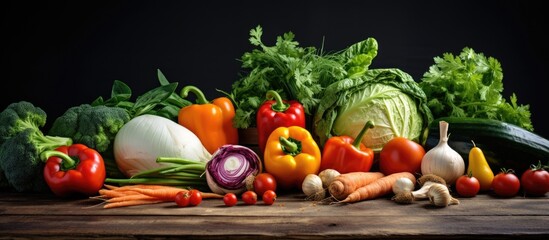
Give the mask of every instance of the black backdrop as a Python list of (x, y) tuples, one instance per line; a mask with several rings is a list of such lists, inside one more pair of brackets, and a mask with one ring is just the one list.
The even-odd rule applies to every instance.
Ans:
[(157, 85), (156, 70), (160, 69), (171, 82), (179, 82), (181, 86), (191, 84), (200, 87), (210, 99), (221, 95), (215, 89), (228, 91), (241, 70), (238, 60), (243, 53), (252, 49), (248, 41), (249, 30), (260, 24), (264, 30), (264, 43), (273, 44), (276, 36), (292, 30), (301, 46), (320, 46), (324, 40), (324, 50), (335, 51), (372, 36), (379, 42), (379, 52), (371, 67), (396, 67), (408, 72), (418, 81), (433, 63), (433, 58), (447, 52), (458, 54), (465, 46), (501, 61), (504, 75), (504, 97), (508, 98), (513, 92), (517, 94), (519, 104), (529, 104), (536, 133), (549, 138), (548, 118), (546, 113), (547, 95), (545, 70), (549, 62), (549, 46), (543, 36), (547, 29), (547, 12), (540, 1), (324, 1), (278, 1), (16, 1), (12, 1), (2, 4), (1, 37), (1, 67), (2, 90), (0, 108), (4, 108), (11, 102), (27, 100), (44, 109), (48, 114), (48, 123), (72, 106), (93, 101), (97, 96), (109, 97), (112, 84), (115, 79), (123, 81), (133, 88), (134, 97)]

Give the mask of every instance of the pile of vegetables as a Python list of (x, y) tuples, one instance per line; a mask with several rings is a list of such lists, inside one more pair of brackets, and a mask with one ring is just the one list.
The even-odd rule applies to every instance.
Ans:
[(121, 81), (115, 80), (112, 87), (110, 98), (105, 100), (100, 96), (90, 104), (86, 103), (69, 108), (65, 113), (55, 119), (51, 127), (48, 132), (49, 135), (59, 136), (72, 138), (75, 143), (81, 143), (95, 149), (101, 153), (104, 159), (109, 177), (123, 177), (124, 175), (119, 171), (114, 159), (113, 150), (114, 139), (119, 130), (131, 119), (141, 115), (146, 114), (161, 116), (176, 121), (178, 116), (179, 110), (183, 107), (192, 104), (175, 93), (178, 83), (170, 83), (159, 69), (157, 70), (158, 76), (158, 80), (161, 86), (152, 89), (132, 100), (132, 92), (130, 87)]
[[(258, 48), (244, 54), (241, 59), (244, 73), (222, 97), (209, 101), (197, 87), (187, 85), (177, 94), (177, 83), (172, 83), (158, 70), (159, 86), (132, 100), (131, 88), (121, 81), (114, 81), (110, 98), (98, 97), (95, 101), (71, 107), (54, 121), (46, 135), (40, 128), (45, 125), (46, 112), (25, 101), (11, 104), (0, 113), (0, 187), (8, 187), (20, 192), (52, 192), (59, 196), (65, 196), (77, 191), (101, 200), (105, 208), (157, 203), (171, 201), (181, 207), (199, 205), (203, 198), (222, 198), (226, 206), (235, 206), (238, 196), (248, 205), (255, 204), (260, 197), (266, 205), (274, 204), (276, 192), (302, 191), (309, 200), (323, 201), (327, 199), (337, 203), (353, 203), (393, 195), (391, 199), (398, 203), (409, 204), (421, 199), (428, 199), (432, 205), (443, 207), (460, 203), (450, 191), (453, 186), (462, 197), (473, 197), (478, 193), (493, 190), (497, 196), (510, 197), (517, 195), (521, 185), (527, 195), (541, 196), (549, 192), (549, 174), (541, 163), (527, 170), (525, 164), (549, 158), (549, 141), (533, 133), (528, 105), (519, 105), (514, 94), (508, 103), (501, 95), (503, 74), (498, 61), (466, 47), (457, 57), (449, 53), (434, 58), (435, 62), (417, 83), (407, 72), (394, 68), (377, 69), (369, 67), (379, 51), (375, 38), (366, 39), (337, 52), (327, 53), (312, 47), (300, 47), (291, 31), (279, 37), (273, 47), (262, 42), (262, 27), (258, 26), (250, 31), (250, 42)], [(96, 170), (91, 178), (84, 177), (89, 185), (73, 185), (66, 179), (54, 185), (59, 169), (68, 171), (80, 163), (90, 161)], [(258, 127), (260, 153), (238, 143), (238, 128)], [(508, 150), (523, 154), (529, 159), (511, 160), (522, 164), (512, 165), (502, 160), (505, 156), (491, 154), (497, 152), (515, 156), (493, 146), (503, 146)], [(517, 167), (519, 172), (494, 170), (501, 165)], [(198, 97), (194, 104), (185, 99), (190, 91)], [(92, 166), (80, 173), (90, 173)]]

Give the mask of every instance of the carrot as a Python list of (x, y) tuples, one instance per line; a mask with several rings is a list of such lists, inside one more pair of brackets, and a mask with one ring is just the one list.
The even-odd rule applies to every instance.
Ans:
[(338, 202), (345, 203), (351, 203), (365, 200), (374, 199), (381, 197), (392, 192), (392, 188), (393, 184), (397, 181), (397, 179), (405, 177), (415, 182), (416, 180), (415, 176), (408, 172), (397, 172), (380, 178), (369, 184), (359, 188), (350, 194), (344, 199)]
[(154, 197), (160, 200), (167, 201), (175, 201), (175, 197), (179, 192), (184, 191), (188, 191), (188, 190), (180, 188), (172, 187), (165, 186), (165, 187), (149, 189), (151, 188), (138, 188), (140, 187), (133, 188), (130, 190), (149, 196)]
[[(115, 197), (107, 199), (106, 202), (110, 203), (117, 202), (127, 201), (142, 200), (162, 200), (155, 197), (150, 196), (142, 194), (133, 194), (131, 195), (130, 195)], [(163, 199), (162, 201), (164, 201)]]
[(104, 185), (105, 189), (113, 190), (119, 188), (119, 187), (112, 185), (104, 184), (103, 187)]
[(98, 192), (101, 197), (110, 198), (124, 196), (137, 194), (141, 194), (140, 193), (133, 191), (127, 190), (129, 191), (118, 191), (106, 189), (100, 189)]
[[(107, 189), (122, 191), (126, 190), (130, 190), (138, 188), (143, 189), (157, 189), (174, 188), (178, 188), (170, 186), (162, 185), (144, 184), (137, 184), (133, 185), (127, 185), (119, 187), (113, 186), (105, 185)], [(183, 188), (179, 188), (177, 189), (181, 189)]]
[(378, 179), (385, 176), (380, 172), (350, 172), (348, 173), (340, 174), (332, 181), (328, 188), (330, 195), (336, 199), (343, 199), (347, 197), (351, 193), (357, 189), (368, 184), (373, 182)]
[[(175, 196), (180, 192), (190, 190), (171, 186), (159, 185), (141, 185), (128, 185), (120, 187), (109, 185), (104, 185), (105, 188), (99, 190), (100, 197), (90, 197), (93, 198), (100, 199), (107, 203), (103, 208), (111, 208), (155, 203), (175, 201)], [(223, 198), (223, 195), (209, 192), (201, 192), (204, 199), (213, 198)]]
[(142, 200), (132, 200), (116, 202), (108, 203), (104, 205), (104, 208), (114, 208), (119, 207), (134, 206), (148, 204), (152, 204), (164, 202), (161, 200), (156, 200), (158, 199), (150, 200), (146, 200), (140, 199)]

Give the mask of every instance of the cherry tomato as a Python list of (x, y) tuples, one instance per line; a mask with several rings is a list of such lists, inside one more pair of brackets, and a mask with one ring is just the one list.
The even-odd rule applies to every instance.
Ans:
[(512, 170), (508, 170), (502, 169), (502, 171), (495, 176), (492, 182), (492, 188), (494, 192), (497, 196), (504, 197), (512, 197), (516, 195), (520, 189), (520, 181), (518, 177), (514, 174)]
[(277, 196), (275, 192), (272, 190), (268, 190), (263, 193), (262, 198), (263, 202), (267, 205), (272, 205), (275, 201)]
[(268, 190), (276, 191), (277, 185), (276, 181), (273, 175), (269, 173), (261, 173), (254, 177), (255, 178), (253, 182), (254, 192), (259, 196), (261, 196)]
[(421, 162), (425, 153), (425, 149), (419, 144), (404, 137), (395, 137), (387, 142), (382, 149), (379, 156), (379, 163), (380, 171), (386, 175), (399, 172), (409, 172), (413, 174), (420, 173), (421, 171)]
[(195, 206), (200, 204), (202, 200), (202, 194), (199, 190), (193, 189), (194, 190), (185, 191), (181, 191), (176, 194), (175, 199), (176, 204), (180, 207)]
[(177, 193), (175, 197), (175, 203), (180, 207), (185, 207), (189, 206), (190, 202), (190, 195), (189, 191), (181, 191)]
[(199, 205), (202, 201), (202, 194), (199, 190), (193, 189), (189, 191), (189, 196), (190, 194), (189, 201), (189, 205), (191, 206), (195, 206)]
[(533, 166), (524, 172), (521, 177), (521, 184), (523, 191), (526, 195), (535, 196), (542, 196), (549, 192), (549, 173), (541, 166), (541, 162), (537, 166)]
[(476, 178), (470, 174), (469, 175), (465, 175), (461, 176), (456, 180), (455, 187), (458, 194), (463, 197), (475, 197), (478, 193), (480, 190), (480, 183), (477, 178)]
[(236, 195), (233, 193), (226, 193), (223, 198), (224, 204), (229, 207), (235, 206), (236, 205), (238, 200)]
[(249, 190), (245, 192), (244, 192), (241, 197), (242, 199), (245, 204), (250, 205), (256, 204), (257, 200), (257, 194), (253, 191)]

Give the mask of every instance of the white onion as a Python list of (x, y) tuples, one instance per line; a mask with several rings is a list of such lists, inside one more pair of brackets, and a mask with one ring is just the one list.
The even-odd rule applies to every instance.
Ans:
[(156, 168), (167, 165), (166, 163), (156, 163), (157, 157), (174, 157), (203, 162), (207, 162), (211, 159), (211, 155), (202, 144), (198, 137), (192, 132), (178, 123), (166, 118), (154, 115), (142, 115), (132, 119), (123, 126), (116, 135), (113, 148), (115, 160), (121, 172), (130, 177), (140, 172)]

